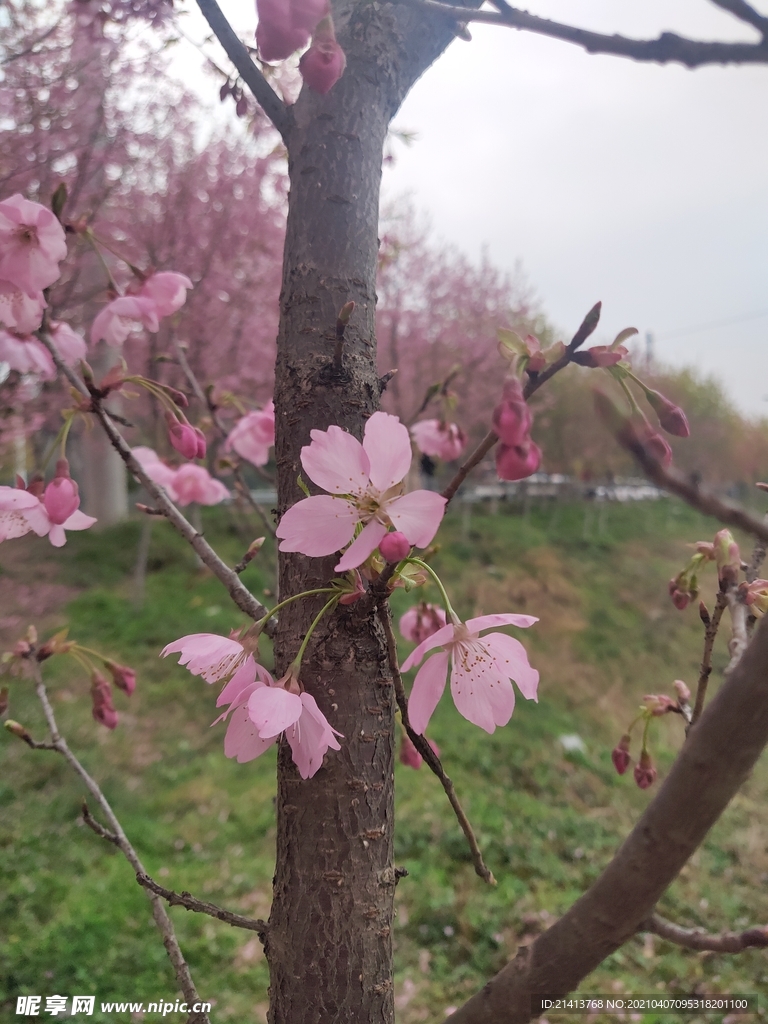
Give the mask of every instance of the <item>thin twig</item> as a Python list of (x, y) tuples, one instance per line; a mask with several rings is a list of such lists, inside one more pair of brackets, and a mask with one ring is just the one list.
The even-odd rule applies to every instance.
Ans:
[(751, 5), (742, 0), (711, 0), (712, 3), (718, 7), (729, 12), (739, 19), (755, 27), (761, 34), (765, 38), (768, 33), (768, 18), (759, 14)]
[[(523, 393), (526, 401), (545, 383), (572, 361), (573, 354), (594, 331), (599, 321), (601, 309), (601, 302), (597, 302), (585, 317), (562, 356), (546, 369), (535, 375), (529, 375)], [(499, 439), (492, 429), (461, 466), (442, 493), (449, 503), (469, 474), (484, 458), (491, 450)]]
[(663, 63), (677, 62), (691, 68), (709, 64), (746, 63), (768, 63), (768, 42), (765, 36), (757, 43), (745, 43), (709, 42), (690, 39), (671, 32), (664, 32), (654, 39), (638, 39), (589, 31), (536, 16), (507, 5), (501, 11), (473, 10), (432, 0), (407, 0), (416, 5), (453, 18), (462, 23), (475, 22), (507, 26), (532, 32), (578, 45), (591, 54), (606, 54), (631, 58), (637, 61)]
[(392, 673), (396, 700), (401, 712), (403, 724), (409, 737), (428, 766), (440, 781), (468, 842), (475, 871), (483, 880), (492, 885), (497, 884), (494, 876), (485, 863), (472, 827), (459, 801), (452, 782), (445, 772), (439, 758), (425, 738), (414, 731), (410, 724), (408, 716), (408, 704), (398, 662), (396, 641), (388, 602), (382, 601), (378, 606), (378, 615), (386, 637), (389, 660)]
[[(41, 703), (51, 736), (53, 749), (60, 753), (85, 784), (110, 826), (114, 839), (109, 839), (117, 845), (137, 875), (146, 873), (138, 855), (125, 834), (119, 821), (97, 783), (72, 752), (59, 731), (37, 661), (30, 661), (37, 695)], [(188, 1003), (193, 1005), (199, 1002), (199, 996), (178, 943), (173, 926), (162, 900), (156, 894), (148, 893), (152, 906), (152, 913), (175, 973), (176, 978)], [(205, 1012), (190, 1013), (189, 1024), (210, 1024), (209, 1017)]]
[(713, 613), (705, 627), (704, 645), (694, 706), (690, 721), (691, 727), (699, 718), (703, 710), (709, 680), (712, 670), (711, 660), (714, 643), (727, 599), (726, 594), (720, 590), (717, 595), (715, 607)]
[(753, 927), (741, 932), (731, 932), (711, 933), (699, 928), (684, 928), (655, 914), (640, 924), (639, 932), (650, 932), (678, 945), (691, 949), (728, 953), (737, 953), (749, 948), (768, 947), (768, 927)]
[(163, 887), (146, 874), (137, 874), (136, 880), (140, 885), (168, 902), (169, 906), (182, 906), (189, 911), (203, 913), (236, 927), (257, 932), (263, 942), (268, 930), (268, 923), (260, 919), (253, 919), (225, 910), (212, 903), (199, 900), (186, 891), (179, 893)]
[[(54, 343), (47, 332), (41, 330), (37, 335), (51, 354), (58, 369), (79, 392), (90, 398), (92, 411), (97, 417), (110, 441), (132, 474), (152, 497), (163, 514), (189, 544), (204, 563), (224, 585), (235, 604), (247, 615), (256, 621), (264, 617), (268, 612), (248, 590), (233, 570), (228, 567), (203, 537), (183, 515), (161, 487), (149, 477), (134, 456), (131, 449), (103, 409), (99, 399), (89, 393), (85, 385), (62, 359)], [(274, 628), (269, 622), (266, 632)]]
[(92, 816), (85, 800), (83, 800), (81, 808), (81, 813), (84, 823), (98, 836), (108, 842), (119, 847), (120, 845), (120, 837), (103, 826)]
[(246, 48), (234, 31), (215, 0), (197, 0), (198, 7), (227, 54), (266, 115), (278, 131), (287, 145), (293, 122), (292, 110), (285, 105), (251, 58)]

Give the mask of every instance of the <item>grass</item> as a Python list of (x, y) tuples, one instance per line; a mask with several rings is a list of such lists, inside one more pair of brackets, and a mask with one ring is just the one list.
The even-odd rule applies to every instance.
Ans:
[[(651, 797), (612, 771), (609, 753), (645, 692), (669, 692), (674, 678), (695, 682), (702, 630), (694, 608), (677, 614), (667, 600), (666, 581), (690, 557), (684, 542), (711, 537), (714, 526), (670, 500), (631, 507), (564, 505), (449, 514), (434, 562), (462, 615), (511, 610), (537, 614), (541, 621), (523, 637), (542, 678), (538, 706), (520, 699), (511, 723), (490, 737), (466, 723), (444, 698), (430, 728), (472, 820), (499, 887), (490, 890), (474, 875), (464, 840), (433, 776), (397, 766), (396, 862), (410, 871), (396, 891), (396, 997), (399, 1023), (439, 1022), (591, 884)], [(137, 667), (140, 683), (130, 702), (119, 694), (120, 727), (110, 734), (90, 719), (86, 678), (69, 659), (53, 658), (45, 667), (60, 724), (71, 745), (101, 783), (152, 876), (250, 916), (268, 915), (274, 846), (274, 751), (243, 767), (224, 758), (219, 729), (210, 730), (216, 691), (156, 655), (164, 644), (189, 631), (225, 632), (242, 621), (221, 588), (163, 522), (154, 524), (144, 604), (134, 608), (131, 572), (141, 524), (129, 523), (112, 530), (71, 535), (67, 547), (56, 553), (58, 579), (79, 590), (64, 610), (47, 618), (48, 629), (65, 620), (76, 639)], [(78, 823), (82, 787), (60, 759), (0, 736), (0, 1021), (15, 1020), (16, 994), (95, 994), (101, 1000), (171, 1000), (177, 988), (141, 893), (122, 857)], [(768, 921), (768, 773), (762, 764), (663, 900), (662, 912), (681, 923), (719, 930)], [(768, 964), (761, 950), (731, 956), (687, 952), (639, 935), (606, 961), (582, 986), (584, 993), (693, 991), (768, 994)], [(256, 935), (177, 909), (172, 914), (202, 997), (214, 1000), (213, 1021), (265, 1021), (268, 975)], [(27, 683), (13, 679), (9, 714), (42, 737), (43, 720)], [(206, 517), (206, 530), (226, 558), (236, 561), (245, 546), (218, 509)], [(653, 751), (663, 775), (680, 741), (679, 722), (663, 720), (653, 736)], [(272, 584), (271, 552), (268, 548), (243, 574), (258, 597)], [(25, 573), (5, 554), (1, 552), (9, 586)], [(398, 591), (393, 602), (398, 614), (416, 598)], [(560, 737), (579, 736), (584, 750), (566, 751)], [(92, 1021), (131, 1020), (96, 1010)], [(716, 650), (716, 674), (726, 662), (723, 640)], [(42, 541), (23, 550), (40, 558)]]

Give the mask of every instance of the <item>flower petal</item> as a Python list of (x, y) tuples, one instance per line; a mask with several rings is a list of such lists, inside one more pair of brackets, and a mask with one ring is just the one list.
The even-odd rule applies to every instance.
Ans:
[(303, 712), (298, 722), (286, 730), (286, 737), (292, 750), (292, 757), (302, 778), (306, 779), (314, 776), (321, 766), (325, 755), (329, 747), (336, 750), (341, 749), (333, 734), (342, 735), (332, 728), (310, 694), (301, 693)]
[(412, 460), (412, 449), (408, 430), (397, 417), (383, 412), (375, 412), (365, 424), (363, 447), (370, 460), (370, 479), (373, 487), (382, 492), (401, 482), (407, 474)]
[(274, 681), (269, 672), (254, 660), (253, 655), (248, 655), (245, 660), (239, 667), (220, 693), (216, 703), (217, 707), (230, 703), (236, 703), (239, 696), (246, 687), (253, 684), (257, 679), (261, 684), (273, 685)]
[(482, 630), (493, 626), (512, 625), (522, 628), (527, 628), (540, 620), (536, 617), (512, 613), (505, 613), (503, 614), (491, 614), (477, 617), (467, 620), (466, 625), (471, 633), (478, 633)]
[(430, 650), (448, 643), (453, 639), (454, 631), (454, 625), (450, 623), (438, 630), (419, 644), (406, 659), (401, 667), (401, 671), (405, 672), (421, 661), (425, 653)]
[(441, 651), (428, 658), (417, 674), (415, 678), (408, 705), (408, 715), (411, 726), (415, 732), (423, 735), (431, 717), (445, 689), (448, 671), (448, 652)]
[(361, 565), (376, 548), (383, 537), (387, 532), (386, 526), (374, 519), (369, 521), (335, 567), (335, 572), (345, 572)]
[(34, 495), (24, 489), (6, 486), (0, 486), (0, 510), (7, 511), (13, 511), (33, 508), (40, 505), (40, 500)]
[(247, 705), (242, 705), (232, 713), (225, 738), (224, 749), (226, 757), (235, 757), (239, 763), (245, 763), (258, 757), (276, 742), (276, 736), (265, 738), (260, 737), (256, 726), (249, 717)]
[(360, 516), (354, 505), (344, 499), (325, 495), (316, 495), (299, 501), (284, 513), (276, 530), (277, 537), (281, 539), (280, 550), (290, 552), (296, 551), (312, 557), (319, 557), (331, 554), (343, 547), (353, 538), (356, 525)]
[(78, 509), (70, 515), (63, 524), (63, 529), (78, 531), (87, 529), (97, 522), (96, 518), (87, 515)]
[(338, 426), (332, 425), (327, 431), (311, 430), (311, 443), (301, 448), (301, 460), (303, 468), (311, 480), (320, 487), (332, 494), (363, 494), (367, 490), (369, 482), (369, 458), (358, 440)]
[(525, 648), (518, 640), (505, 634), (494, 633), (485, 635), (483, 642), (496, 658), (496, 663), (501, 671), (516, 682), (525, 699), (537, 701), (537, 689), (539, 681), (539, 672), (530, 666)]
[(451, 689), (455, 705), (460, 714), (472, 723), (492, 734), (497, 725), (506, 724), (514, 708), (514, 691), (510, 682), (503, 678), (490, 654), (487, 659), (482, 661), (475, 657), (468, 659), (454, 656), (451, 677)]
[(66, 534), (63, 525), (59, 524), (51, 524), (48, 536), (51, 545), (58, 548), (64, 546), (66, 542)]
[(389, 501), (385, 506), (385, 510), (396, 529), (404, 534), (412, 545), (423, 548), (429, 545), (437, 532), (444, 514), (446, 499), (441, 495), (427, 490), (418, 490)]
[(252, 693), (248, 701), (248, 712), (262, 738), (275, 737), (297, 721), (301, 715), (303, 706), (300, 697), (280, 687), (263, 687)]

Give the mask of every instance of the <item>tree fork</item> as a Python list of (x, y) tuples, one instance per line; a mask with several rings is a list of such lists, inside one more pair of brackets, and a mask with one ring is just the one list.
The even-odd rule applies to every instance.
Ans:
[[(275, 390), (277, 487), (280, 514), (303, 496), (298, 486), (301, 447), (309, 443), (311, 430), (337, 424), (361, 439), (365, 421), (378, 408), (380, 391), (376, 369), (375, 320), (379, 193), (384, 142), (390, 121), (413, 83), (454, 37), (452, 25), (418, 11), (397, 6), (345, 4), (333, 8), (337, 34), (348, 58), (345, 74), (325, 98), (302, 89), (288, 136), (290, 195), (284, 260)], [(341, 607), (319, 626), (302, 665), (302, 682), (344, 738), (341, 752), (329, 755), (316, 777), (302, 782), (283, 743), (278, 756), (276, 872), (266, 951), (270, 967), (270, 1021), (274, 1024), (392, 1024), (394, 1018), (392, 948), (393, 902), (396, 878), (393, 861), (394, 791), (394, 697), (385, 638), (372, 608)], [(328, 582), (336, 559), (311, 559), (295, 554), (280, 555), (280, 598)], [(296, 601), (281, 615), (275, 650), (278, 673), (285, 672), (319, 604)], [(335, 327), (339, 309), (351, 299), (356, 304), (345, 334), (343, 367), (334, 366)]]

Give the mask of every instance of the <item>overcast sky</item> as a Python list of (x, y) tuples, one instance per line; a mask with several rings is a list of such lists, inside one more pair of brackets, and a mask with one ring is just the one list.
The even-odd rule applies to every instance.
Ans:
[[(742, 411), (768, 415), (768, 66), (687, 70), (588, 54), (569, 44), (497, 26), (472, 26), (473, 42), (456, 41), (416, 85), (394, 123), (418, 136), (412, 147), (396, 146), (397, 163), (385, 172), (385, 196), (410, 194), (417, 209), (429, 215), (435, 235), (476, 257), (486, 245), (495, 264), (511, 271), (520, 261), (546, 315), (567, 336), (597, 299), (604, 301), (598, 341), (608, 341), (626, 325), (654, 334), (656, 358), (717, 375)], [(755, 32), (705, 0), (533, 0), (531, 12), (606, 32), (646, 35), (669, 29), (701, 38), (753, 40)], [(243, 32), (253, 29), (250, 1), (232, 0), (222, 4)]]

